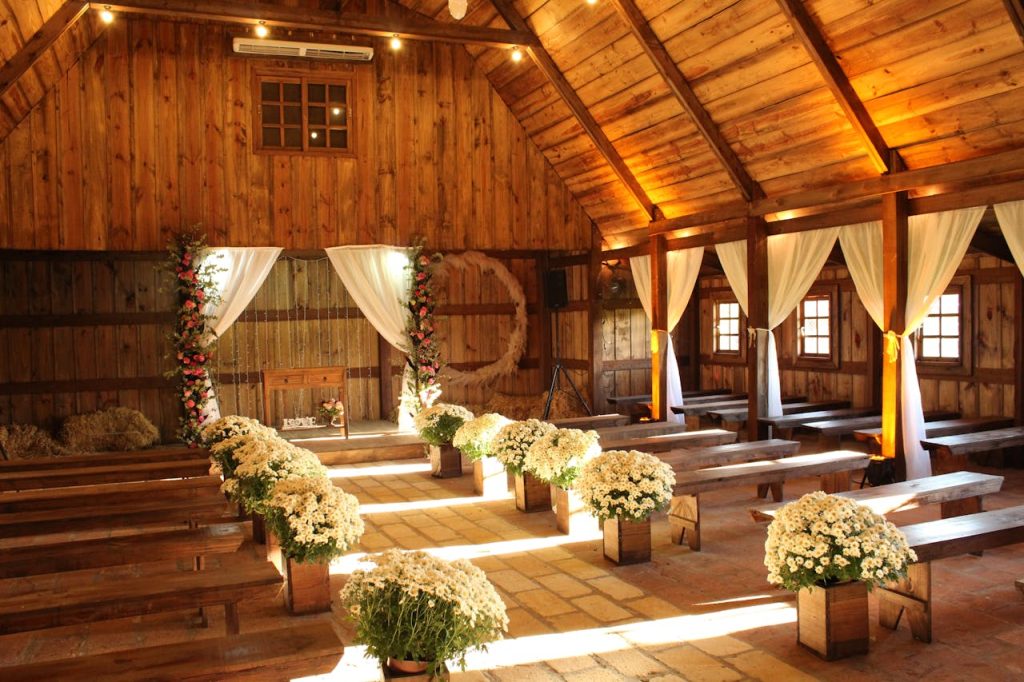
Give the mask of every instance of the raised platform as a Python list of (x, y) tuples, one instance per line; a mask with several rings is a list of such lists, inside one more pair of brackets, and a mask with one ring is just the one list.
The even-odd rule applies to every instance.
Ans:
[(365, 421), (350, 423), (350, 438), (345, 439), (338, 428), (320, 428), (279, 431), (280, 436), (297, 445), (310, 450), (315, 453), (324, 465), (330, 466), (387, 460), (423, 458), (425, 454), (425, 444), (416, 433), (399, 433), (397, 425), (386, 421)]

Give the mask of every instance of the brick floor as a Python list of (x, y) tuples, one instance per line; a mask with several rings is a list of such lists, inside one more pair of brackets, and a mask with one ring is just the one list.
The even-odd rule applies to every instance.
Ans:
[[(366, 529), (363, 545), (332, 566), (332, 588), (339, 589), (364, 554), (395, 546), (427, 549), (447, 558), (468, 557), (489, 574), (508, 606), (511, 622), (508, 638), (468, 657), (469, 670), (452, 674), (455, 681), (654, 680), (906, 680), (933, 679), (1010, 680), (1024, 677), (1024, 600), (1012, 582), (1024, 574), (1024, 545), (987, 552), (984, 557), (963, 556), (939, 562), (934, 566), (934, 643), (927, 645), (913, 641), (905, 624), (894, 632), (878, 628), (872, 596), (871, 652), (864, 656), (826, 664), (795, 644), (795, 599), (767, 585), (763, 563), (764, 526), (752, 523), (746, 510), (757, 502), (752, 490), (732, 489), (703, 496), (704, 551), (697, 553), (670, 543), (668, 526), (663, 514), (653, 520), (653, 562), (620, 568), (603, 559), (599, 537), (567, 538), (557, 532), (553, 513), (517, 513), (511, 497), (483, 500), (473, 497), (471, 478), (432, 480), (421, 461), (407, 460), (340, 467), (332, 471), (337, 483), (357, 496), (364, 506)], [(168, 614), (0, 637), (0, 665), (221, 635), (223, 614), (214, 609), (209, 630), (196, 628), (189, 613)], [(243, 632), (283, 626), (290, 622), (279, 601), (242, 604), (240, 613)], [(326, 679), (354, 682), (380, 679), (378, 667), (351, 644), (339, 668)], [(1024, 504), (1024, 470), (990, 470), (1006, 477), (1003, 492), (987, 501), (990, 508)], [(352, 642), (352, 626), (336, 602), (331, 616), (345, 642)], [(937, 518), (938, 508), (903, 513), (897, 524)], [(787, 500), (813, 488), (815, 480), (787, 484)]]

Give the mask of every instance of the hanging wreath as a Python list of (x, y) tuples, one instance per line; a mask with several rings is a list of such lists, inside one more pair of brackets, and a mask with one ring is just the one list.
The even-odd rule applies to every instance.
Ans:
[(514, 306), (514, 324), (505, 353), (498, 360), (471, 372), (462, 372), (449, 366), (444, 369), (444, 376), (451, 384), (470, 386), (479, 386), (489, 384), (499, 377), (508, 375), (515, 371), (525, 351), (526, 341), (527, 315), (525, 294), (520, 283), (502, 262), (476, 251), (468, 251), (461, 254), (449, 254), (444, 257), (434, 279), (443, 283), (449, 269), (464, 271), (471, 266), (478, 267), (482, 273), (491, 272), (507, 290)]

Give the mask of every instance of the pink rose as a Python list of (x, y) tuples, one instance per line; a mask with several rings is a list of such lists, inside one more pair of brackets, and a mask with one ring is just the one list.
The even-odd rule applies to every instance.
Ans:
[(187, 408), (191, 408), (195, 407), (195, 402), (192, 400), (188, 400), (185, 404)]

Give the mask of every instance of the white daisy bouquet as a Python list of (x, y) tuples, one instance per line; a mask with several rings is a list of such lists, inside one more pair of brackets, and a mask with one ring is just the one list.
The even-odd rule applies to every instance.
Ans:
[(511, 423), (509, 419), (497, 413), (487, 413), (465, 422), (456, 432), (451, 444), (472, 460), (476, 460), (493, 454), (493, 442), (498, 433), (502, 428)]
[(208, 447), (232, 437), (240, 435), (253, 434), (265, 437), (272, 437), (277, 435), (276, 430), (261, 423), (256, 419), (235, 415), (228, 415), (220, 418), (204, 427), (199, 434), (203, 445)]
[(311, 451), (297, 447), (280, 438), (251, 440), (231, 453), (234, 466), (232, 476), (224, 481), (221, 489), (251, 512), (263, 513), (265, 504), (276, 484), (280, 481), (292, 478), (321, 476), (326, 478), (326, 470)]
[(366, 645), (369, 653), (384, 663), (388, 658), (429, 662), (428, 674), (439, 674), (446, 661), (456, 661), (464, 670), (466, 652), (474, 647), (485, 651), (487, 643), (501, 638), (508, 625), (505, 605), (483, 571), (465, 560), (446, 561), (422, 552), (406, 552), (394, 549), (372, 558), (377, 567), (353, 572), (341, 593), (341, 601), (357, 624), (356, 641)]
[(558, 429), (542, 436), (532, 444), (526, 455), (523, 468), (542, 481), (567, 489), (572, 486), (582, 467), (587, 461), (600, 453), (599, 437), (596, 431), (584, 431), (577, 429)]
[(210, 446), (210, 458), (215, 469), (227, 479), (233, 477), (236, 464), (232, 453), (248, 444), (258, 442), (267, 442), (280, 440), (277, 436), (254, 431), (236, 434), (216, 442)]
[(285, 479), (277, 482), (270, 497), (265, 504), (268, 525), (279, 539), (283, 553), (301, 563), (327, 563), (347, 551), (358, 542), (364, 531), (364, 524), (359, 515), (359, 506), (355, 497), (344, 492), (323, 475)]
[(592, 514), (602, 522), (610, 517), (634, 521), (643, 521), (655, 512), (666, 508), (671, 500), (675, 477), (671, 467), (652, 455), (636, 451), (613, 450), (602, 453), (585, 464), (575, 482), (574, 489), (589, 507)]
[(464, 423), (474, 418), (473, 413), (461, 406), (445, 403), (439, 403), (418, 413), (414, 418), (414, 426), (425, 441), (435, 446), (450, 444), (455, 434)]
[(491, 446), (491, 452), (504, 465), (506, 470), (516, 475), (522, 475), (526, 455), (533, 443), (543, 436), (555, 431), (556, 427), (550, 423), (535, 419), (529, 419), (524, 421), (517, 421), (506, 425), (497, 433)]
[(889, 521), (851, 500), (818, 491), (808, 494), (778, 510), (768, 529), (764, 562), (769, 571), (768, 581), (793, 591), (814, 585), (854, 580), (865, 582), (869, 587), (906, 577), (908, 564), (916, 560), (916, 554), (908, 547), (905, 536)]

